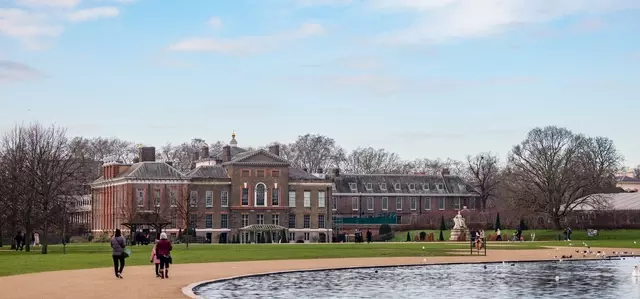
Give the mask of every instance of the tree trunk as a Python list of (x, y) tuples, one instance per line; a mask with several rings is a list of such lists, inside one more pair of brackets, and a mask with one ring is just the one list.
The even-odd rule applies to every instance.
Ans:
[(48, 252), (48, 239), (47, 241), (48, 235), (48, 221), (46, 218), (44, 221), (42, 236), (41, 243), (42, 248), (41, 253), (43, 254), (47, 254)]
[(65, 213), (63, 213), (63, 221), (62, 234), (63, 250), (63, 254), (66, 254), (66, 224)]
[(556, 229), (560, 230), (562, 229), (561, 218), (559, 215), (553, 215), (553, 222)]

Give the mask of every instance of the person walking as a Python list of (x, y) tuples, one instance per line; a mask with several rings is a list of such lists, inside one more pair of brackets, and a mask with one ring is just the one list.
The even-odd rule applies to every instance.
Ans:
[(125, 264), (125, 259), (126, 255), (125, 250), (126, 246), (126, 242), (124, 238), (121, 233), (120, 229), (116, 229), (114, 237), (111, 239), (112, 255), (115, 274), (116, 277), (122, 279), (122, 274)]
[(160, 274), (159, 270), (160, 264), (160, 260), (158, 257), (156, 248), (157, 246), (158, 240), (156, 240), (154, 245), (152, 249), (151, 257), (150, 262), (155, 264), (155, 273), (157, 278), (161, 277)]
[(16, 251), (20, 250), (21, 252), (23, 249), (24, 243), (24, 239), (22, 235), (22, 232), (19, 231), (15, 237), (14, 239), (15, 241), (16, 247)]
[(366, 233), (367, 243), (371, 243), (372, 241), (372, 232), (368, 229)]
[(160, 276), (162, 279), (169, 278), (168, 274), (169, 266), (172, 262), (172, 258), (170, 254), (172, 249), (172, 244), (167, 238), (166, 233), (161, 233), (159, 242), (156, 245), (156, 253), (159, 258), (160, 262)]
[(501, 232), (502, 231), (498, 228), (496, 231), (496, 236), (497, 234), (496, 241), (502, 241)]
[(33, 243), (34, 241), (34, 246), (39, 246), (40, 244), (40, 242), (39, 233), (37, 232), (34, 233), (34, 238)]

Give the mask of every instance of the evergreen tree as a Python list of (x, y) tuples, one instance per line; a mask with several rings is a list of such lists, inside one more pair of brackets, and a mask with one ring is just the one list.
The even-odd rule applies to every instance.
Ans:
[(497, 231), (498, 229), (502, 229), (501, 226), (500, 220), (500, 216), (498, 212), (497, 215), (494, 229)]
[(406, 240), (407, 242), (411, 242), (411, 236), (410, 232), (407, 232), (407, 236)]
[(444, 238), (443, 231), (446, 230), (446, 226), (443, 215), (442, 217), (441, 215), (441, 223), (440, 228), (439, 241), (444, 241)]
[(441, 229), (439, 236), (439, 241), (444, 241), (444, 237), (443, 232)]

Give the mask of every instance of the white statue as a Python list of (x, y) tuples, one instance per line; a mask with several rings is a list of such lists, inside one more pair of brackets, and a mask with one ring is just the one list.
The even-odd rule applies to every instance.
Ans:
[(453, 229), (466, 229), (466, 226), (465, 221), (463, 217), (460, 213), (460, 211), (458, 211), (458, 213), (454, 218), (454, 225)]

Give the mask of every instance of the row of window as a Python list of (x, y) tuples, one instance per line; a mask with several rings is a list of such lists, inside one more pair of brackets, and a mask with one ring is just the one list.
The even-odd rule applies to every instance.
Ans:
[[(438, 207), (437, 205), (438, 210), (445, 210), (446, 204), (446, 197), (436, 198)], [(356, 211), (360, 210), (360, 197), (352, 197), (352, 210)], [(409, 197), (410, 210), (418, 210), (418, 201), (416, 197)], [(366, 197), (366, 208), (371, 211), (375, 209), (373, 197)], [(381, 197), (381, 210), (389, 210), (389, 202), (388, 197)], [(401, 197), (395, 197), (396, 210), (403, 210), (403, 203), (404, 199)], [(431, 210), (432, 200), (431, 198), (424, 198), (424, 210)], [(460, 197), (456, 197), (454, 200), (454, 209), (461, 209), (462, 201)], [(468, 209), (475, 210), (476, 208), (476, 199), (472, 196), (469, 201)], [(334, 201), (333, 209), (335, 210), (337, 205), (335, 203), (335, 199)]]
[[(256, 177), (265, 177), (265, 175), (267, 172), (267, 171), (260, 169), (256, 170), (254, 170), (253, 173)], [(241, 172), (241, 176), (244, 177), (249, 177), (252, 175), (252, 171), (248, 169), (242, 169)], [(271, 177), (280, 177), (280, 170), (271, 170), (270, 173)]]
[[(205, 207), (210, 208), (212, 208), (214, 204), (214, 192), (212, 191), (206, 191), (205, 194)], [(228, 191), (221, 191), (220, 194), (220, 206), (223, 207), (228, 207), (229, 203), (229, 195)], [(189, 199), (191, 207), (196, 207), (198, 203), (198, 191), (191, 191), (190, 193), (190, 197)]]
[[(214, 219), (212, 214), (206, 214), (205, 217), (205, 228), (209, 229), (213, 228)], [(220, 224), (221, 223), (220, 228), (229, 228), (228, 214), (221, 214)], [(311, 215), (303, 215), (303, 228), (310, 229), (311, 227)], [(296, 214), (290, 214), (288, 221), (288, 228), (296, 228)], [(249, 219), (249, 214), (242, 214), (241, 218), (242, 222), (242, 227), (250, 226)], [(325, 215), (318, 215), (318, 228), (325, 228), (325, 222), (326, 220)], [(280, 225), (280, 214), (273, 214), (271, 217), (271, 224)], [(256, 224), (265, 224), (265, 214), (256, 214)], [(197, 219), (193, 219), (191, 222), (191, 227), (196, 227)], [(172, 224), (175, 220), (175, 217), (172, 217)]]
[[(357, 187), (357, 183), (351, 182), (349, 184), (351, 191), (354, 193), (358, 191)], [(365, 187), (366, 191), (373, 191), (373, 183), (363, 183), (364, 187)], [(407, 186), (410, 192), (416, 190), (416, 183), (408, 183)], [(401, 185), (402, 184), (398, 183), (393, 184), (393, 189), (397, 192), (401, 192)], [(423, 191), (430, 191), (430, 187), (428, 183), (425, 183), (421, 185)], [(380, 183), (379, 186), (381, 191), (387, 191), (387, 183)], [(437, 190), (444, 190), (444, 184), (440, 183), (435, 185)], [(464, 186), (463, 184), (459, 186)], [(459, 187), (462, 189), (464, 187)]]

